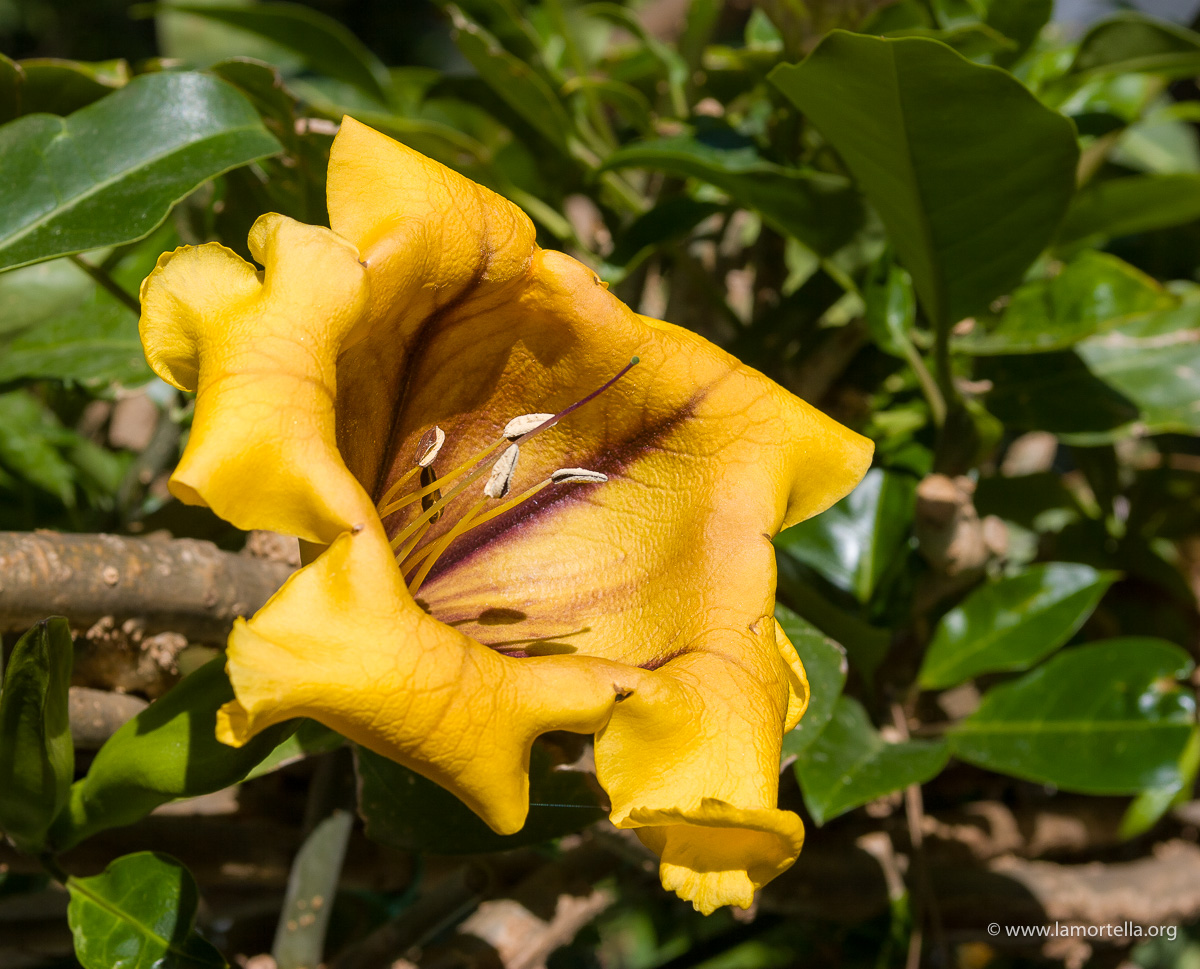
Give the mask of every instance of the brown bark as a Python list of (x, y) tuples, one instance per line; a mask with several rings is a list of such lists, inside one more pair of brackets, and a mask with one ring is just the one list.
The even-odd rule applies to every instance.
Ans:
[(109, 535), (75, 535), (40, 531), (31, 533), (0, 532), (0, 632), (22, 631), (47, 615), (65, 615), (74, 627), (87, 628), (106, 618), (118, 627), (132, 619), (148, 635), (164, 631), (178, 632), (192, 642), (223, 643), (235, 617), (249, 615), (262, 606), (293, 570), (287, 564), (221, 551), (209, 542), (186, 539), (133, 538)]

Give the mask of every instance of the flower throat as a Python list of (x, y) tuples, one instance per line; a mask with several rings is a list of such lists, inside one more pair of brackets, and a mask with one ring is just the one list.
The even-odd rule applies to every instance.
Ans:
[[(606, 383), (556, 414), (534, 413), (517, 416), (507, 423), (500, 438), (440, 477), (432, 466), (447, 438), (442, 428), (434, 426), (418, 440), (413, 466), (391, 485), (376, 504), (381, 521), (420, 500), (422, 512), (391, 539), (390, 545), (411, 594), (416, 595), (435, 564), (456, 539), (513, 509), (552, 485), (605, 482), (608, 475), (584, 468), (560, 468), (514, 497), (509, 497), (522, 444), (551, 427), (613, 386), (640, 361), (636, 356)], [(449, 504), (487, 474), (481, 496), (444, 535), (421, 545), (433, 524), (441, 519)], [(417, 489), (397, 497), (416, 477)], [(507, 445), (496, 459), (495, 451)]]

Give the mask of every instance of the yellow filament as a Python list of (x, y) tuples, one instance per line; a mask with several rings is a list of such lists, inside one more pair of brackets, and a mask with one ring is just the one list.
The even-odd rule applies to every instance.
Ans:
[(435, 563), (454, 540), (468, 528), (470, 522), (487, 503), (487, 498), (475, 504), (444, 536), (431, 546), (435, 550), (426, 557), (425, 561), (413, 578), (409, 586), (410, 593), (415, 596)]
[[(515, 497), (504, 502), (490, 512), (476, 519), (471, 520), (468, 527), (461, 527), (469, 521), (465, 518), (452, 529), (455, 539), (466, 533), (505, 513), (536, 494), (552, 483), (552, 479), (547, 478)], [(409, 568), (418, 564), (434, 551), (439, 543), (432, 544), (421, 550), (420, 554), (404, 567)], [(470, 514), (472, 518), (478, 509), (478, 505)]]
[[(384, 519), (400, 509), (430, 494), (471, 468), (480, 461), (484, 459), (501, 445), (509, 443), (506, 438), (501, 438), (478, 453), (456, 468), (439, 477), (428, 485), (415, 492), (410, 493), (386, 506), (380, 501), (380, 518)], [(463, 486), (478, 478), (484, 469), (477, 469), (478, 473), (471, 477)], [(404, 477), (408, 477), (420, 469), (415, 468)], [(453, 491), (454, 495), (461, 493), (461, 489)], [(386, 497), (390, 497), (391, 489), (389, 493)]]
[(415, 465), (411, 469), (399, 477), (387, 490), (377, 503), (377, 509), (381, 509), (385, 507), (387, 503), (399, 490), (408, 481), (421, 470), (421, 465)]
[(425, 535), (431, 526), (432, 522), (426, 522), (408, 542), (398, 551), (396, 550), (398, 545), (400, 545), (399, 536), (390, 543), (397, 561), (401, 564), (411, 554), (413, 550)]

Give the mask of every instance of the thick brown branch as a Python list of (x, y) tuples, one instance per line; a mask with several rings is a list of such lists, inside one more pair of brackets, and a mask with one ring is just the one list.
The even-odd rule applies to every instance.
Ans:
[(180, 633), (193, 642), (222, 643), (234, 619), (254, 612), (275, 592), (292, 570), (289, 565), (221, 551), (207, 541), (66, 534), (40, 532), (0, 532), (0, 632), (22, 631), (48, 615), (64, 615), (75, 627), (87, 627), (109, 616), (119, 625), (130, 618), (141, 622), (146, 633), (169, 631)]

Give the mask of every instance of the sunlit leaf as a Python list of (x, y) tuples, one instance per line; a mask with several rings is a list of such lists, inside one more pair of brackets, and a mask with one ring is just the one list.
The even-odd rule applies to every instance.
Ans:
[(989, 690), (978, 710), (948, 734), (954, 755), (982, 767), (1079, 793), (1112, 795), (1129, 794), (1180, 783), (1180, 758), (1191, 736), (1195, 717), (1195, 699), (1175, 681), (1191, 672), (1193, 661), (1177, 646), (1162, 640), (1130, 637), (1097, 642), (1067, 650), (1016, 681)]
[(58, 256), (133, 241), (146, 235), (165, 218), (172, 205), (205, 181), (232, 168), (277, 152), (279, 147), (247, 100), (237, 90), (216, 78), (194, 73), (140, 75), (119, 91), (65, 118), (43, 115), (29, 115), (0, 128), (0, 165), (7, 177), (0, 184), (0, 269), (12, 268)]
[(801, 65), (783, 65), (772, 71), (771, 79), (835, 147), (884, 222), (902, 263), (910, 272), (927, 316), (941, 327), (978, 312), (1020, 280), (1024, 271), (1052, 236), (1074, 191), (1077, 152), (1074, 130), (1067, 119), (1043, 106), (1024, 86), (1000, 69), (973, 64), (938, 42), (918, 38), (886, 39), (833, 31)]
[(985, 672), (1026, 670), (1064, 644), (1087, 619), (1118, 574), (1075, 563), (1048, 563), (1033, 566), (1021, 574), (982, 584), (943, 617), (936, 628), (918, 676), (921, 687), (928, 689), (948, 688)]

